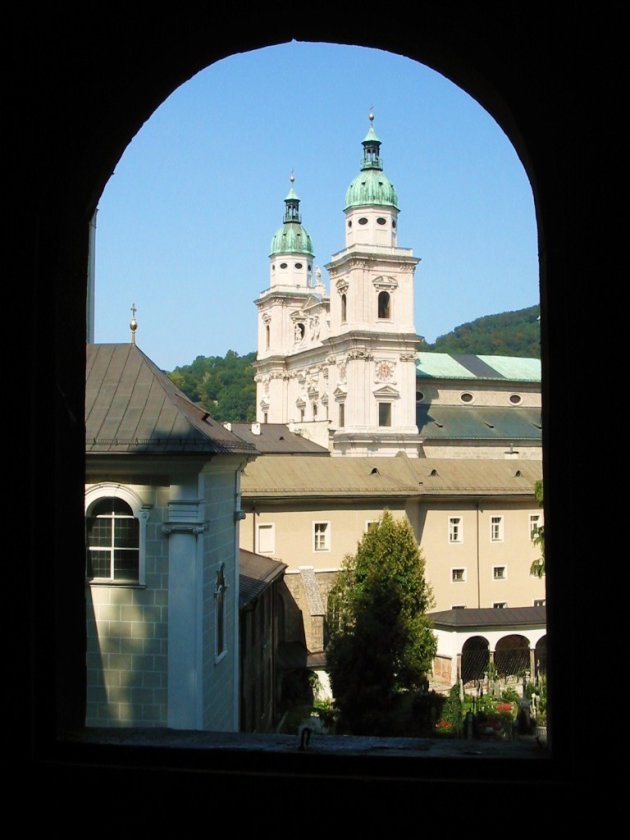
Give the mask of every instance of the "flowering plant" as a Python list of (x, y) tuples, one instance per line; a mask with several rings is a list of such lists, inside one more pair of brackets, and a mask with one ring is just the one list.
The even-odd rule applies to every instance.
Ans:
[(503, 718), (512, 719), (515, 715), (515, 710), (513, 704), (508, 702), (499, 702), (496, 706), (496, 710), (499, 715)]
[(454, 733), (454, 726), (451, 722), (444, 720), (439, 720), (435, 725), (434, 729), (437, 734), (446, 735)]

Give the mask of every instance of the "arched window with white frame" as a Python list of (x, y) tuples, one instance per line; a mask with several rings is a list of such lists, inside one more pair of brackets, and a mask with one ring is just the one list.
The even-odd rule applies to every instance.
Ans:
[(145, 572), (144, 552), (148, 511), (136, 494), (119, 486), (103, 484), (92, 488), (86, 492), (85, 511), (86, 539), (86, 575), (90, 583), (98, 583), (143, 585)]

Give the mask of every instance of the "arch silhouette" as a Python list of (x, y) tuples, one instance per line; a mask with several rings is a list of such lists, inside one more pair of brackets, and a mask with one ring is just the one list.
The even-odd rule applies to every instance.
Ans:
[[(595, 362), (583, 353), (577, 365), (568, 364), (570, 346), (606, 324), (603, 299), (568, 295), (575, 278), (601, 276), (602, 259), (614, 257), (621, 243), (592, 209), (601, 208), (602, 150), (611, 127), (605, 93), (611, 87), (606, 60), (591, 64), (591, 43), (610, 38), (590, 9), (573, 8), (570, 20), (516, 4), (490, 16), (476, 6), (454, 8), (445, 3), (424, 5), (420, 16), (380, 17), (377, 33), (357, 39), (360, 27), (335, 15), (273, 16), (268, 8), (251, 11), (238, 25), (221, 23), (214, 6), (195, 11), (174, 8), (167, 17), (119, 16), (101, 8), (96, 26), (91, 8), (73, 11), (70, 25), (58, 8), (12, 12), (8, 23), (11, 96), (7, 104), (4, 157), (9, 164), (3, 198), (10, 208), (11, 246), (5, 253), (5, 276), (16, 280), (12, 306), (27, 323), (29, 458), (25, 469), (32, 508), (38, 510), (38, 527), (27, 534), (19, 578), (8, 580), (13, 591), (27, 594), (20, 602), (25, 632), (9, 655), (14, 684), (26, 687), (15, 695), (11, 747), (16, 767), (34, 769), (32, 794), (39, 787), (49, 802), (67, 802), (68, 779), (72, 779), (74, 809), (95, 782), (125, 784), (136, 794), (119, 802), (115, 821), (134, 813), (143, 776), (141, 767), (90, 764), (99, 748), (68, 747), (64, 739), (81, 724), (84, 689), (85, 607), (83, 592), (83, 410), (86, 276), (89, 224), (98, 199), (126, 145), (163, 100), (196, 71), (229, 54), (297, 39), (351, 43), (391, 50), (432, 67), (471, 94), (492, 115), (511, 140), (529, 176), (537, 214), (541, 264), (546, 535), (551, 760), (533, 774), (501, 765), (501, 782), (506, 793), (515, 794), (524, 778), (533, 783), (538, 818), (562, 807), (600, 810), (595, 774), (606, 771), (591, 743), (580, 740), (571, 694), (579, 695), (577, 659), (570, 640), (581, 637), (580, 661), (604, 662), (595, 634), (580, 635), (580, 618), (592, 611), (593, 595), (584, 548), (599, 544), (596, 516), (576, 527), (574, 495), (581, 482), (582, 431), (564, 394), (579, 393)], [(321, 800), (352, 795), (357, 825), (405, 812), (421, 781), (434, 809), (447, 806), (451, 829), (457, 822), (452, 793), (457, 790), (461, 827), (484, 783), (490, 791), (497, 767), (440, 763), (441, 778), (453, 782), (448, 791), (418, 762), (402, 771), (394, 761), (318, 763), (307, 752), (299, 756), (267, 758), (262, 772), (259, 755), (228, 755), (239, 782), (239, 801), (247, 801), (252, 825), (265, 825), (265, 808), (282, 777), (287, 816), (316, 780)], [(208, 785), (208, 776), (172, 775), (162, 750), (163, 773), (152, 774), (151, 801), (188, 801)], [(215, 755), (196, 755), (197, 767), (213, 768), (213, 793), (230, 797), (234, 781), (223, 778)], [(593, 97), (588, 113), (576, 104), (582, 72), (602, 97)], [(43, 473), (52, 477), (54, 503), (42, 509), (35, 494)], [(381, 805), (369, 794), (376, 767), (387, 790)], [(559, 586), (556, 558), (570, 558), (572, 571)], [(607, 633), (624, 636), (611, 615)], [(502, 815), (510, 816), (513, 797), (507, 794)], [(474, 793), (464, 783), (476, 773)], [(580, 742), (583, 750), (574, 754), (570, 744)], [(48, 412), (44, 435), (42, 405)], [(615, 180), (605, 180), (614, 196)], [(503, 806), (495, 801), (495, 818)], [(303, 780), (308, 766), (310, 787)]]

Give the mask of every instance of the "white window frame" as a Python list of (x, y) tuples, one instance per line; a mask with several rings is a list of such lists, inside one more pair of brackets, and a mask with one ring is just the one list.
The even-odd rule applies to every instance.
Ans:
[[(507, 580), (508, 575), (507, 574), (507, 565), (503, 564), (493, 566), (493, 580), (498, 581), (503, 581)], [(497, 570), (503, 570), (503, 575), (497, 575)]]
[(331, 544), (331, 525), (330, 521), (314, 521), (312, 524), (312, 541), (313, 551), (318, 553), (323, 552), (329, 552)]
[(463, 516), (448, 516), (448, 540), (449, 544), (462, 544), (464, 539), (463, 534)]
[(504, 542), (504, 515), (492, 515), (490, 518), (490, 542)]
[[(260, 522), (256, 524), (256, 553), (267, 556), (270, 555), (274, 555), (276, 551), (276, 542), (275, 523), (265, 522)], [(271, 549), (265, 549), (261, 543), (261, 535), (261, 531), (267, 532), (267, 537), (270, 541)]]
[(100, 586), (104, 585), (120, 587), (140, 587), (145, 586), (146, 576), (146, 556), (147, 526), (152, 505), (144, 503), (138, 494), (129, 488), (111, 482), (103, 482), (90, 487), (85, 491), (84, 510), (85, 518), (92, 506), (98, 501), (104, 498), (118, 498), (125, 502), (131, 509), (139, 524), (138, 579), (133, 581), (125, 580), (117, 580), (113, 578), (93, 578), (88, 581), (90, 585)]
[[(467, 571), (465, 567), (451, 567), (451, 583), (465, 583), (467, 579)], [(462, 576), (456, 578), (454, 574), (461, 572)]]

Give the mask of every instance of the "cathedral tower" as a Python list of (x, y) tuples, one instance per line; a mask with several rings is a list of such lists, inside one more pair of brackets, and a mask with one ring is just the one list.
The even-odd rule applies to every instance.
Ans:
[(301, 221), (300, 200), (294, 189), (294, 177), (291, 175), (291, 187), (286, 197), (283, 223), (272, 238), (269, 257), (269, 287), (261, 293), (256, 302), (258, 313), (258, 344), (256, 368), (258, 422), (289, 423), (317, 422), (325, 446), (328, 441), (327, 423), (326, 398), (321, 403), (319, 377), (322, 367), (317, 356), (321, 354), (321, 342), (328, 324), (328, 303), (319, 270), (313, 272), (313, 246), (311, 238)]
[(381, 141), (377, 137), (370, 114), (370, 126), (363, 143), (363, 159), (360, 172), (347, 189), (345, 205), (345, 249), (334, 255), (328, 266), (331, 287), (330, 310), (330, 336), (327, 343), (336, 363), (334, 398), (335, 407), (333, 449), (335, 454), (362, 455), (393, 455), (402, 450), (412, 457), (419, 455), (420, 442), (415, 417), (416, 350), (418, 342), (413, 320), (414, 304), (414, 273), (418, 260), (411, 251), (397, 246), (398, 200), (395, 188), (384, 173), (380, 151)]

